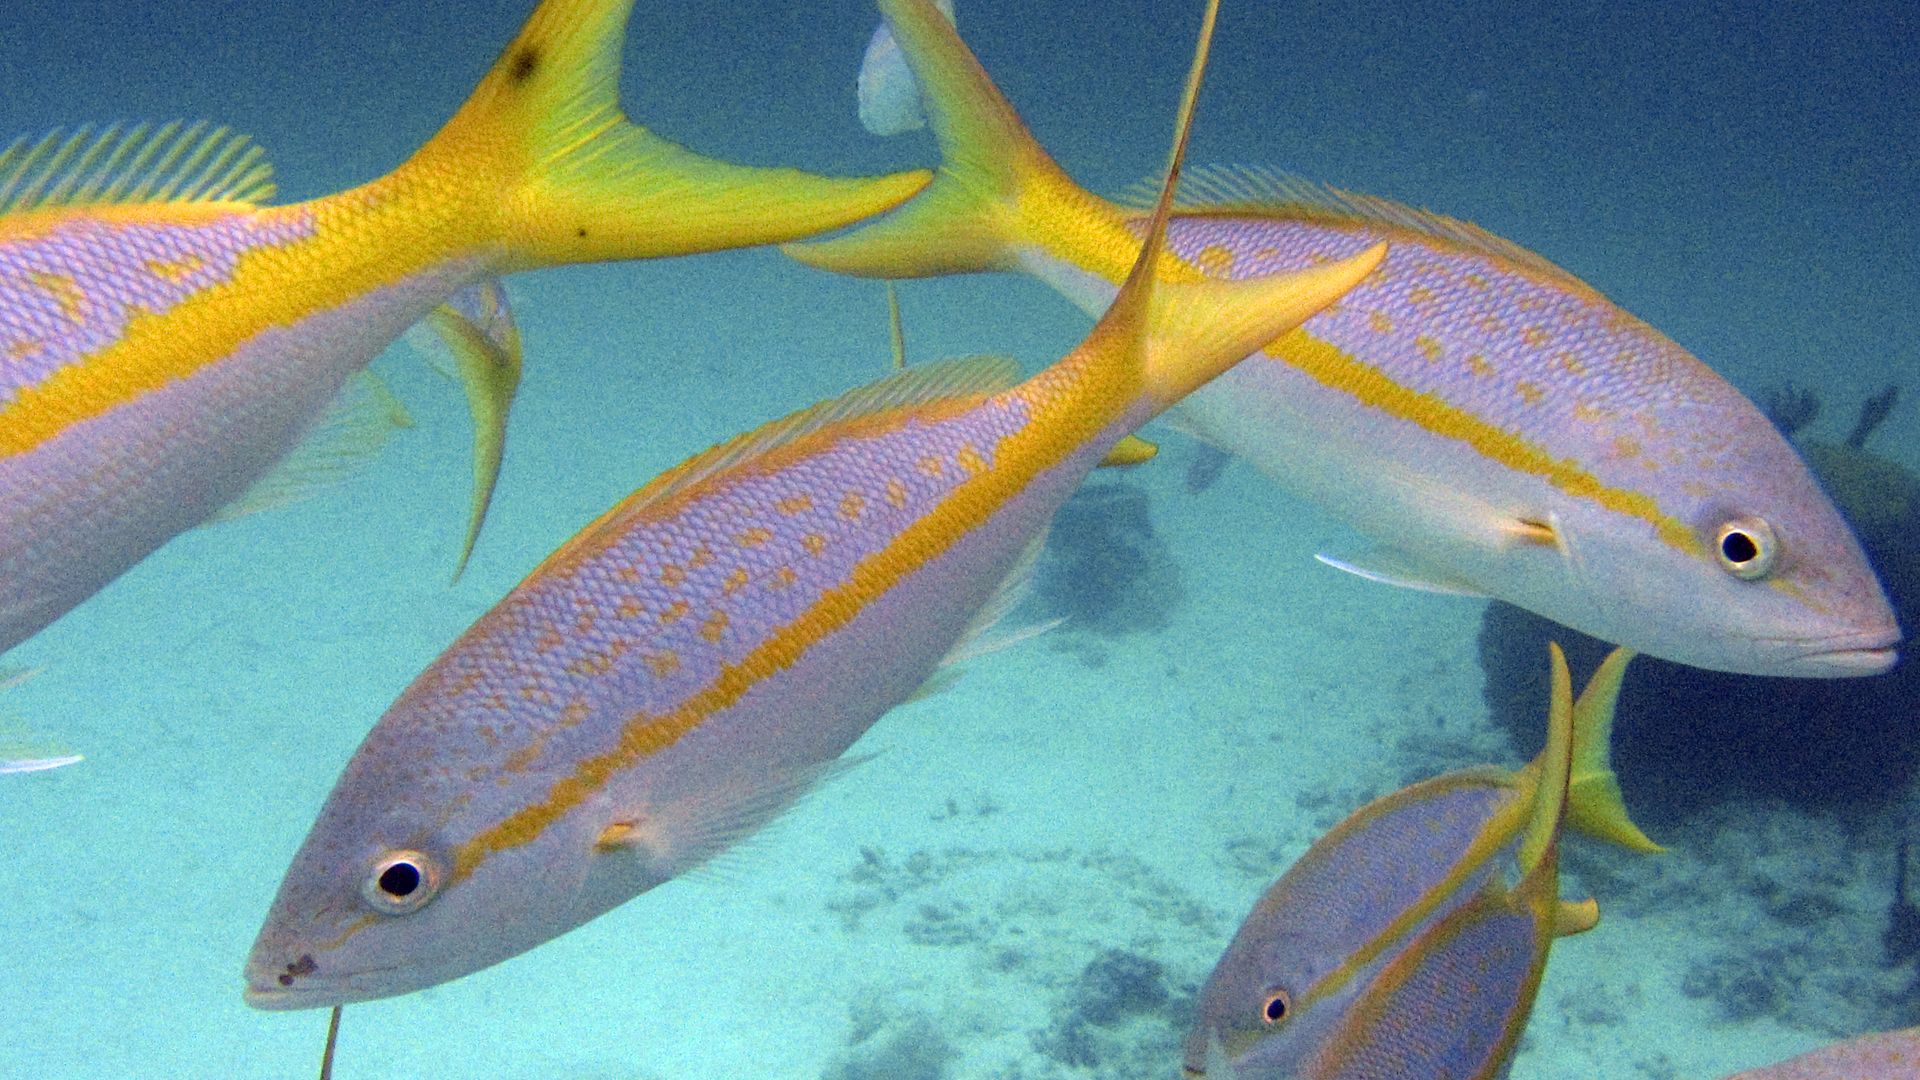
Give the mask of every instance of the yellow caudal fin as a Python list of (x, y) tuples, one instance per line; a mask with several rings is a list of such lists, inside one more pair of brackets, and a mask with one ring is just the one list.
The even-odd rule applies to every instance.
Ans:
[(1118, 353), (1135, 381), (1122, 405), (1139, 423), (1160, 412), (1267, 343), (1324, 309), (1365, 278), (1385, 258), (1385, 243), (1338, 262), (1295, 273), (1234, 281), (1205, 279), (1189, 282), (1158, 282), (1173, 199), (1185, 153), (1217, 13), (1218, 0), (1209, 0), (1194, 60), (1187, 79), (1166, 178), (1143, 245), (1119, 295), (1074, 356), (1063, 363), (1106, 364)]
[(880, 8), (917, 82), (943, 160), (930, 186), (900, 210), (843, 236), (782, 247), (788, 255), (810, 266), (852, 275), (897, 278), (1015, 268), (1018, 250), (1061, 241), (1060, 232), (1074, 232), (1073, 247), (1099, 253), (1097, 272), (1116, 282), (1124, 275), (1139, 241), (1126, 228), (1126, 214), (1076, 185), (1039, 145), (956, 32), (953, 22), (929, 0), (878, 0)]
[(1557, 643), (1549, 643), (1551, 666), (1549, 723), (1546, 746), (1541, 755), (1541, 769), (1535, 789), (1533, 810), (1520, 846), (1519, 865), (1524, 880), (1541, 873), (1552, 876), (1558, 839), (1565, 814), (1573, 751), (1575, 707), (1571, 690), (1571, 678), (1564, 654)]
[(551, 264), (674, 255), (794, 239), (842, 226), (898, 205), (926, 184), (926, 172), (865, 179), (834, 179), (793, 170), (735, 166), (697, 155), (628, 122), (617, 105), (620, 59), (631, 0), (544, 0), (458, 113), (407, 165), (416, 180), (459, 192), (494, 184), (474, 205), (497, 216), (489, 233), (503, 249), (502, 271)]
[(1573, 709), (1573, 754), (1568, 800), (1569, 825), (1586, 834), (1638, 852), (1653, 854), (1665, 851), (1632, 821), (1626, 809), (1621, 789), (1609, 758), (1615, 709), (1627, 666), (1635, 654), (1626, 648), (1615, 648), (1588, 681)]

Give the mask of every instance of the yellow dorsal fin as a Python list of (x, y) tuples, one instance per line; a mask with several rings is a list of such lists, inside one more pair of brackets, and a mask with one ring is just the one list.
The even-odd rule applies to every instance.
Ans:
[[(1592, 287), (1542, 256), (1474, 224), (1381, 197), (1350, 192), (1265, 166), (1196, 166), (1187, 172), (1175, 208), (1183, 213), (1276, 216), (1335, 224), (1364, 224), (1496, 258), (1588, 292)], [(1158, 189), (1153, 180), (1142, 180), (1121, 193), (1117, 201), (1142, 211), (1151, 206)]]
[(263, 151), (246, 136), (202, 122), (187, 124), (175, 121), (155, 127), (144, 123), (123, 127), (56, 129), (36, 140), (21, 137), (0, 153), (0, 214), (54, 208), (159, 202), (259, 204), (274, 194), (271, 168)]
[(646, 506), (665, 501), (714, 476), (843, 421), (895, 409), (952, 399), (975, 399), (1010, 388), (1019, 382), (1017, 364), (1005, 357), (979, 356), (922, 364), (769, 423), (705, 451), (666, 472), (621, 501), (550, 555), (530, 577), (597, 542), (601, 525)]
[(1626, 668), (1635, 654), (1626, 648), (1615, 648), (1592, 675), (1573, 708), (1573, 752), (1567, 810), (1570, 825), (1584, 833), (1642, 853), (1661, 853), (1666, 849), (1649, 838), (1629, 817), (1617, 777), (1610, 766), (1610, 747), (1615, 710)]

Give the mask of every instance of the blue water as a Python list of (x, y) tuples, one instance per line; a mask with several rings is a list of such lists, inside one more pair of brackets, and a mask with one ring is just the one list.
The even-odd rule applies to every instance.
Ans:
[[(1422, 767), (1511, 759), (1482, 706), (1474, 641), (1481, 605), (1372, 587), (1311, 562), (1342, 530), (1241, 466), (1200, 496), (1182, 488), (1187, 442), (1168, 434), (1165, 460), (1117, 479), (1144, 491), (1184, 597), (1135, 634), (1067, 630), (980, 663), (949, 693), (896, 711), (861, 744), (878, 755), (711, 872), (669, 885), (530, 955), (425, 994), (347, 1009), (339, 1077), (1121, 1078), (1175, 1075), (1176, 1015), (1259, 890), (1333, 820)], [(349, 753), (410, 678), (555, 546), (633, 487), (707, 445), (877, 375), (888, 361), (880, 287), (816, 274), (760, 251), (529, 274), (510, 283), (529, 355), (495, 513), (465, 579), (447, 586), (467, 503), (467, 431), (461, 395), (402, 347), (378, 364), (417, 419), (369, 475), (303, 506), (186, 535), (4, 661), (46, 669), (0, 705), (88, 756), (82, 766), (0, 782), (0, 1077), (313, 1076), (325, 1015), (254, 1013), (240, 1002), (240, 965), (284, 867)], [(1909, 5), (1582, 4), (1564, 11), (1227, 1), (1191, 160), (1267, 164), (1471, 219), (1557, 260), (1695, 351), (1749, 393), (1790, 378), (1830, 399), (1820, 432), (1835, 439), (1856, 402), (1886, 383), (1920, 384), (1911, 320), (1920, 294), (1920, 20)], [(1851, 816), (1744, 801), (1672, 826), (1675, 853), (1655, 866), (1585, 855), (1570, 864), (1568, 895), (1591, 889), (1609, 914), (1601, 930), (1559, 944), (1515, 1077), (1716, 1077), (1894, 1017), (1909, 973), (1877, 963), (1897, 811)], [(527, 2), (255, 4), (241, 21), (224, 6), (91, 0), (10, 8), (0, 38), (0, 134), (119, 119), (211, 118), (255, 135), (273, 155), (284, 200), (321, 195), (380, 175), (432, 133), (519, 25)], [(851, 80), (874, 19), (862, 2), (640, 3), (627, 49), (627, 109), (658, 132), (720, 158), (851, 174), (932, 163), (927, 139), (872, 140), (853, 118)], [(1160, 168), (1198, 6), (1157, 0), (962, 2), (963, 31), (1045, 146), (1089, 188), (1115, 190)], [(1005, 351), (1034, 369), (1077, 341), (1086, 320), (1031, 281), (983, 278), (910, 284), (902, 291), (913, 358)], [(1095, 1024), (1085, 1010), (1110, 949), (1161, 965), (1130, 1016)], [(1784, 954), (1806, 993), (1702, 995), (1714, 972)], [(1884, 457), (1920, 467), (1920, 427), (1906, 403), (1873, 444)], [(1782, 910), (1757, 878), (1821, 902)]]

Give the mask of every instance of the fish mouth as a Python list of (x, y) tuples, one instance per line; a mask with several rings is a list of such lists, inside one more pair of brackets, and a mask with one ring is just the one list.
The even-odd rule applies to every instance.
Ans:
[(1881, 674), (1891, 669), (1899, 659), (1898, 646), (1902, 639), (1900, 629), (1894, 628), (1846, 635), (1814, 642), (1808, 648), (1789, 659), (1780, 674), (1813, 677), (1861, 677)]
[[(296, 982), (292, 984), (281, 984), (280, 978), (283, 968), (264, 974), (249, 972), (242, 998), (248, 1006), (264, 1011), (289, 1011), (331, 1007), (362, 1002), (389, 996), (394, 992), (362, 987), (351, 982)], [(354, 978), (359, 979), (395, 968), (380, 968), (356, 972)]]

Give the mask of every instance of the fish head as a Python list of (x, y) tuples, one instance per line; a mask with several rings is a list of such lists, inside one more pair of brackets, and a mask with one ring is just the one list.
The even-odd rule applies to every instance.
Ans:
[(1246, 1080), (1291, 1077), (1345, 1026), (1372, 974), (1391, 961), (1410, 935), (1469, 898), (1493, 873), (1500, 853), (1510, 851), (1526, 815), (1515, 776), (1502, 770), (1476, 769), (1435, 778), (1379, 799), (1353, 814), (1320, 839), (1265, 893), (1244, 921), (1202, 989), (1183, 1064), (1189, 1076)]
[(538, 819), (514, 816), (552, 788), (558, 777), (481, 760), (481, 738), (439, 739), (434, 747), (417, 737), (423, 730), (390, 712), (363, 744), (331, 793), (287, 871), (245, 966), (245, 999), (253, 1007), (274, 1010), (326, 1007), (410, 993), (462, 977), (542, 944), (614, 906), (644, 885), (608, 882), (606, 873), (645, 873), (642, 859), (596, 854), (592, 805)]
[[(1528, 516), (1546, 520), (1552, 541), (1514, 559), (1514, 588), (1498, 590), (1512, 601), (1584, 632), (1673, 662), (1742, 674), (1811, 677), (1878, 675), (1895, 664), (1901, 631), (1884, 591), (1854, 533), (1800, 456), (1761, 413), (1729, 386), (1717, 385), (1727, 400), (1695, 406), (1696, 415), (1664, 416), (1656, 406), (1615, 437), (1639, 448), (1632, 461), (1592, 475), (1592, 490), (1559, 490), (1552, 513)], [(1530, 562), (1545, 572), (1530, 574), (1518, 564)]]

